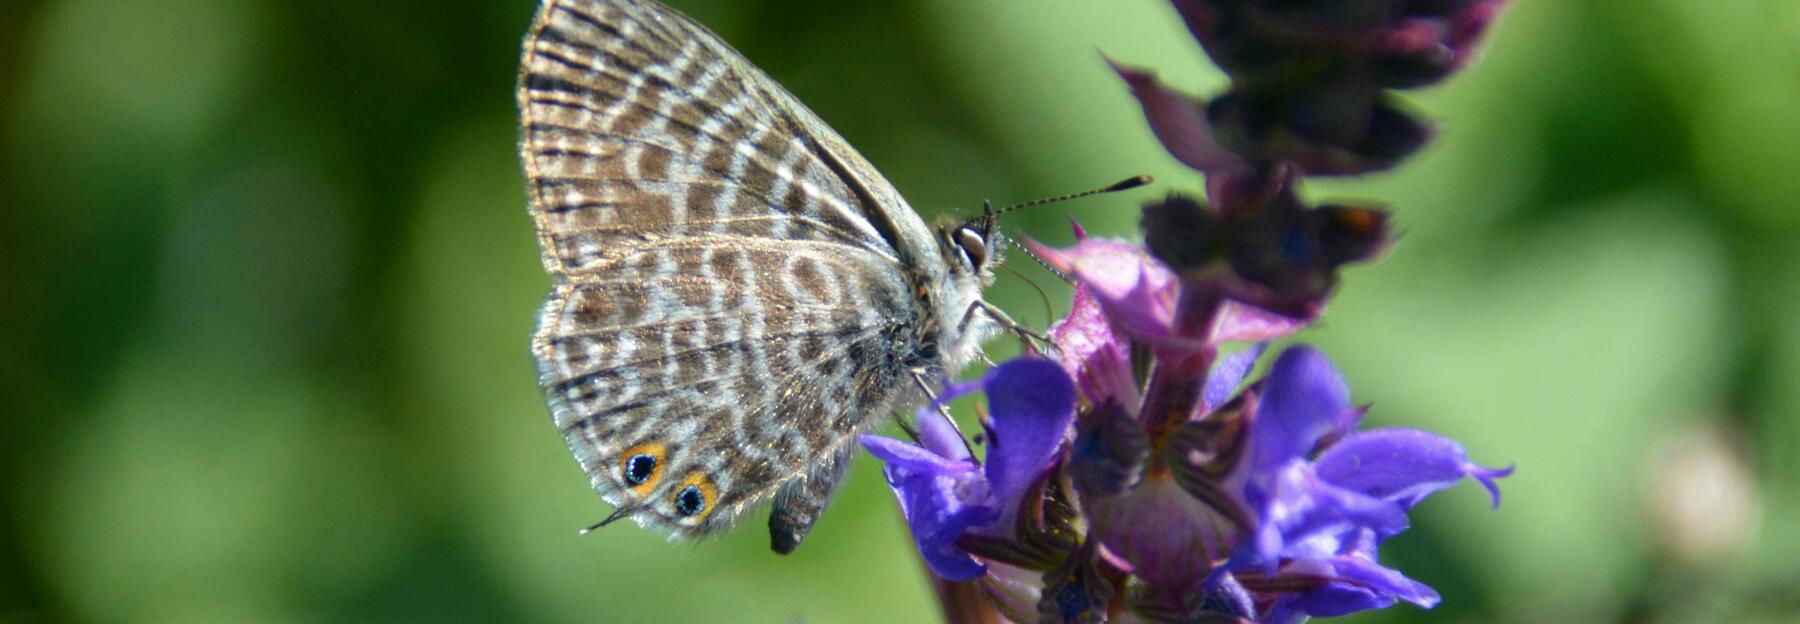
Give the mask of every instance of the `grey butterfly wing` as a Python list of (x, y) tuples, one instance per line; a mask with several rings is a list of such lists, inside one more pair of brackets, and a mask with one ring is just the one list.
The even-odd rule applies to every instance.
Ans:
[(803, 107), (703, 28), (657, 4), (623, 0), (545, 1), (527, 37), (521, 71), (522, 153), (542, 259), (555, 284), (540, 312), (532, 349), (553, 418), (599, 495), (639, 523), (680, 535), (699, 535), (726, 527), (750, 506), (781, 491), (795, 509), (822, 505), (834, 482), (853, 436), (890, 412), (906, 392), (908, 370), (934, 363), (918, 340), (921, 311), (915, 282), (900, 267), (928, 260), (929, 231), (866, 162)]

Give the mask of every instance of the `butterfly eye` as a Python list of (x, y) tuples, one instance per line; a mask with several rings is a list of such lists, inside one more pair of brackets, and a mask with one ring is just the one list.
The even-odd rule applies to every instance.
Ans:
[(968, 227), (960, 227), (955, 231), (954, 240), (973, 268), (981, 268), (987, 260), (987, 250), (985, 240), (981, 234)]
[(631, 456), (626, 460), (624, 473), (626, 482), (633, 486), (637, 486), (647, 482), (654, 473), (657, 461), (655, 456), (648, 454), (637, 454)]

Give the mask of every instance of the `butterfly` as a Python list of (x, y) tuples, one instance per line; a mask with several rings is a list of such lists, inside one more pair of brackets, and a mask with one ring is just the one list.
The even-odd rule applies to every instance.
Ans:
[(616, 510), (596, 527), (624, 518), (679, 538), (723, 531), (761, 503), (773, 501), (769, 522), (773, 550), (789, 553), (805, 538), (842, 478), (857, 436), (918, 403), (978, 354), (981, 342), (1004, 318), (980, 298), (1002, 249), (992, 210), (969, 222), (928, 227), (872, 165), (799, 101), (701, 24), (650, 0), (549, 0), (542, 3), (524, 41), (518, 92), (522, 160), (543, 266), (553, 280), (530, 344), (549, 412), (596, 493)]

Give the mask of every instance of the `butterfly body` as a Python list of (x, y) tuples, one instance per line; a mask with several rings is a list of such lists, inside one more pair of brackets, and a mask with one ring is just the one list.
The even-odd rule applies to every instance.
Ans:
[(994, 324), (974, 310), (998, 252), (991, 220), (954, 231), (929, 229), (877, 170), (816, 116), (705, 28), (658, 3), (634, 0), (544, 1), (526, 39), (520, 79), (521, 152), (542, 259), (554, 285), (539, 312), (531, 349), (553, 420), (601, 498), (638, 524), (685, 537), (721, 531), (758, 503), (774, 500), (770, 524), (775, 550), (787, 553), (800, 543), (841, 479), (856, 435), (923, 399), (919, 381), (934, 386), (971, 359)]

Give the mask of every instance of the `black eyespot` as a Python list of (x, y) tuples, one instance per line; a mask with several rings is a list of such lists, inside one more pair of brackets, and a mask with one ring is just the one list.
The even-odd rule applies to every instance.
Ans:
[(657, 460), (655, 456), (648, 454), (636, 454), (627, 459), (625, 470), (625, 479), (632, 486), (640, 485), (647, 481), (654, 473)]
[(700, 488), (696, 485), (689, 485), (678, 493), (675, 500), (675, 510), (683, 516), (693, 516), (702, 512), (706, 505), (706, 499)]

